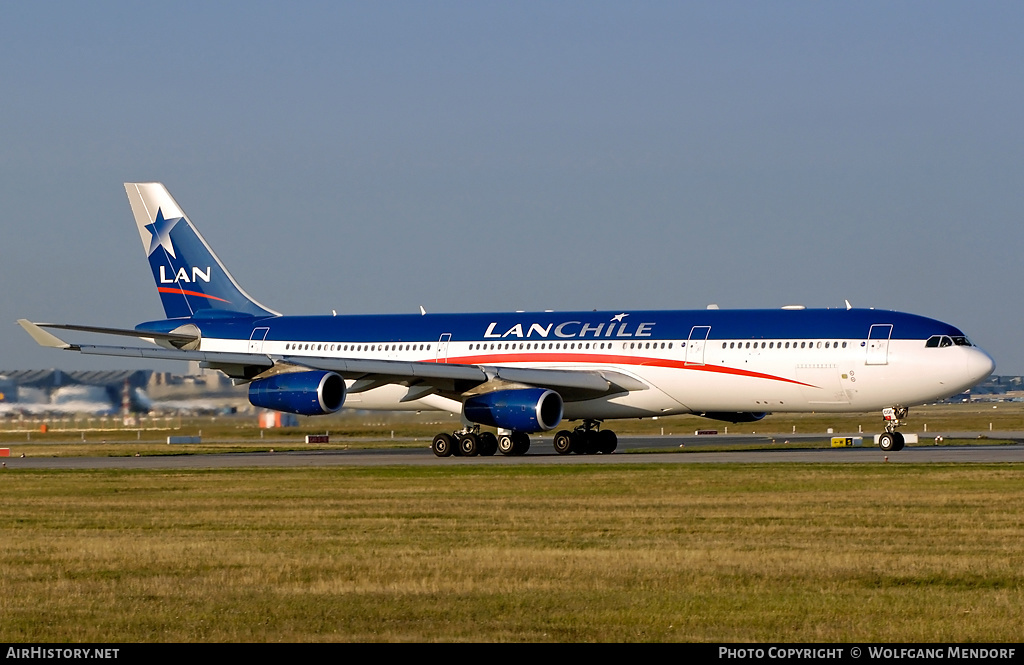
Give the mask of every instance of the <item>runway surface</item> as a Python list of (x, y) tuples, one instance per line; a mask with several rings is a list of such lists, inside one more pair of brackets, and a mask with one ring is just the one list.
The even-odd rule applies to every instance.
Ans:
[[(943, 446), (925, 445), (909, 446), (898, 452), (884, 453), (871, 444), (868, 436), (863, 448), (831, 448), (797, 449), (789, 446), (796, 441), (823, 441), (822, 436), (745, 436), (690, 437), (620, 437), (618, 450), (612, 455), (559, 455), (553, 452), (548, 438), (537, 441), (526, 456), (460, 457), (438, 458), (432, 454), (426, 442), (419, 448), (346, 449), (318, 451), (211, 454), (190, 454), (132, 457), (10, 457), (2, 460), (8, 469), (198, 469), (264, 467), (388, 466), (586, 464), (777, 463), (983, 463), (1024, 462), (1024, 445), (972, 446)], [(737, 445), (737, 450), (700, 451), (710, 445), (719, 446)], [(1024, 432), (1000, 433), (999, 438), (1024, 440)], [(946, 438), (978, 438), (978, 433), (957, 433)], [(751, 444), (768, 445), (769, 449), (745, 450)]]

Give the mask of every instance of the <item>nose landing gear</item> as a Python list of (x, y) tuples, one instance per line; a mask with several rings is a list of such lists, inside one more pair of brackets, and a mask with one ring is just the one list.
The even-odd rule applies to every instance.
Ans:
[(893, 452), (903, 450), (905, 441), (903, 435), (896, 430), (896, 428), (903, 426), (910, 410), (906, 407), (898, 406), (885, 408), (882, 412), (885, 423), (885, 432), (880, 435), (878, 444), (880, 449), (885, 452)]

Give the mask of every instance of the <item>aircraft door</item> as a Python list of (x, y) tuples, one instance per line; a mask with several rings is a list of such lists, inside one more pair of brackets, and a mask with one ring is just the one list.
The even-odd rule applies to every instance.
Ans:
[(887, 356), (889, 341), (891, 336), (893, 324), (874, 324), (870, 327), (867, 344), (865, 365), (883, 365), (887, 364)]
[(710, 331), (710, 326), (694, 326), (691, 330), (686, 349), (685, 364), (690, 365), (704, 365), (704, 355), (706, 344)]
[(437, 344), (437, 349), (435, 358), (437, 363), (447, 363), (448, 355), (448, 348), (452, 336), (451, 333), (442, 333)]
[(269, 327), (259, 327), (254, 329), (251, 335), (249, 343), (249, 353), (262, 353), (262, 350), (265, 339), (269, 331)]

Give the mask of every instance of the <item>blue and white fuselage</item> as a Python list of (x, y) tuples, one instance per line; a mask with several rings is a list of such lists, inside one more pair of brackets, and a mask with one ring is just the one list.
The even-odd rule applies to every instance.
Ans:
[[(992, 358), (967, 342), (964, 333), (954, 326), (916, 315), (871, 309), (781, 310), (727, 310), (356, 316), (284, 316), (201, 323), (201, 350), (234, 353), (254, 352), (280, 358), (331, 358), (555, 369), (570, 371), (610, 370), (634, 379), (645, 388), (565, 404), (565, 419), (638, 417), (687, 413), (846, 411), (871, 411), (895, 404), (913, 405), (946, 398), (973, 386), (992, 372)], [(410, 387), (388, 384), (347, 398), (346, 403), (360, 408), (403, 409), (443, 408), (460, 414), (461, 402), (431, 399), (402, 402)], [(927, 343), (934, 338), (950, 340), (944, 345)], [(154, 330), (158, 322), (139, 327)]]
[(497, 426), (503, 453), (525, 452), (525, 433), (554, 429), (562, 420), (583, 421), (581, 427), (555, 435), (555, 450), (614, 449), (614, 435), (599, 427), (604, 420), (693, 413), (734, 421), (755, 419), (772, 412), (858, 412), (888, 409), (884, 447), (902, 448), (902, 438), (894, 431), (909, 406), (954, 396), (984, 379), (995, 368), (992, 359), (953, 325), (916, 315), (872, 309), (825, 309), (541, 312), (340, 316), (284, 316), (259, 304), (241, 289), (164, 187), (156, 182), (125, 185), (167, 318), (138, 325), (135, 331), (69, 326), (49, 326), (133, 335), (153, 340), (160, 348), (72, 346), (25, 322), (39, 342), (89, 353), (196, 360), (249, 383), (253, 404), (302, 413), (329, 413), (344, 405), (367, 409), (438, 409), (460, 414), (466, 427), (434, 444), (436, 454), (489, 452), (495, 436), (480, 432), (480, 425)]

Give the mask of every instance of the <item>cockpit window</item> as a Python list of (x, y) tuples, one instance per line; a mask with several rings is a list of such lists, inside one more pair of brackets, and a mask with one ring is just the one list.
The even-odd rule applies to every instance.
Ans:
[(965, 336), (956, 336), (952, 337), (944, 335), (936, 335), (929, 338), (926, 342), (926, 348), (939, 348), (953, 346), (973, 346)]

